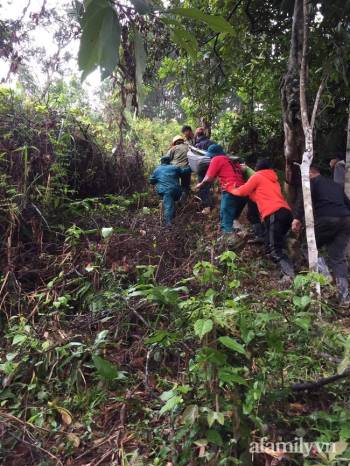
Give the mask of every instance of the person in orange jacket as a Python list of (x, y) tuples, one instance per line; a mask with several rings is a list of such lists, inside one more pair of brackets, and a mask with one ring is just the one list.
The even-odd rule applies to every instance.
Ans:
[(266, 242), (270, 256), (273, 260), (279, 264), (283, 273), (289, 276), (294, 276), (294, 269), (288, 257), (284, 251), (286, 236), (291, 227), (293, 216), (290, 208), (282, 193), (276, 172), (272, 170), (269, 161), (265, 160), (259, 160), (256, 166), (256, 173), (250, 177), (248, 181), (240, 187), (228, 189), (230, 193), (236, 196), (249, 197), (257, 206), (262, 220), (266, 229)]

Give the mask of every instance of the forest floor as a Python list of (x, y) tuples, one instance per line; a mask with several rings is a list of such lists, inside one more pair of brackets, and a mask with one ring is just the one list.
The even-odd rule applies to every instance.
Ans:
[[(335, 374), (340, 365), (348, 367), (350, 319), (336, 312), (326, 301), (322, 305), (322, 318), (308, 290), (311, 282), (305, 273), (294, 284), (281, 279), (279, 271), (264, 255), (263, 247), (249, 242), (249, 232), (231, 255), (218, 245), (218, 212), (204, 216), (195, 198), (179, 209), (172, 230), (162, 228), (157, 198), (148, 194), (129, 201), (101, 199), (75, 203), (70, 208), (65, 225), (50, 225), (50, 231), (39, 232), (34, 219), (26, 225), (32, 230), (31, 242), (18, 244), (10, 250), (13, 266), (6, 276), (0, 294), (8, 309), (1, 353), (3, 376), (0, 411), (0, 460), (3, 465), (155, 465), (271, 464), (272, 456), (262, 453), (252, 460), (247, 449), (248, 439), (307, 436), (337, 441), (350, 438), (349, 388), (341, 378), (336, 384), (305, 391), (292, 390), (294, 383), (317, 380)], [(307, 464), (299, 454), (297, 462), (281, 456), (279, 464)]]

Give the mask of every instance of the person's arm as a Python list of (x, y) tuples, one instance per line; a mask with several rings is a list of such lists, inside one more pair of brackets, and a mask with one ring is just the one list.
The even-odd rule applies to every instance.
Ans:
[(198, 190), (207, 184), (213, 183), (218, 174), (220, 169), (220, 165), (217, 159), (213, 158), (210, 162), (207, 172), (204, 178), (201, 182), (196, 185), (195, 189)]
[(344, 185), (345, 181), (345, 164), (342, 162), (337, 162), (335, 165), (333, 178), (335, 182), (339, 184)]
[(228, 191), (229, 192), (234, 195), (242, 197), (249, 197), (255, 190), (257, 186), (259, 181), (257, 176), (252, 176), (248, 181), (241, 186), (237, 188), (229, 188)]
[(301, 189), (299, 193), (300, 194), (298, 194), (294, 209), (294, 218), (292, 224), (292, 231), (297, 232), (299, 232), (301, 228), (304, 217), (304, 209), (303, 194)]
[(157, 174), (157, 170), (154, 170), (154, 172), (152, 174), (149, 178), (149, 180), (150, 184), (155, 185), (158, 181)]
[(198, 190), (206, 184), (210, 184), (214, 182), (215, 181), (215, 177), (210, 176), (209, 177), (207, 173), (204, 178), (201, 182), (196, 185), (195, 189)]

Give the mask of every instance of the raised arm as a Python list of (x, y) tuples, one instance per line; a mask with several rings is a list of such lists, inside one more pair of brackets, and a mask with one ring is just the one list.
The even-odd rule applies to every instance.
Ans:
[(257, 187), (259, 181), (257, 176), (253, 175), (248, 181), (238, 188), (229, 188), (228, 191), (229, 192), (234, 195), (244, 197), (248, 197), (254, 192)]

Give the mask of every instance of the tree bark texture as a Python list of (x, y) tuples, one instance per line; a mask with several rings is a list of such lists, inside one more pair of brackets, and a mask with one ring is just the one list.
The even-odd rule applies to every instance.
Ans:
[(287, 71), (282, 82), (281, 93), (284, 133), (284, 152), (286, 164), (285, 173), (286, 182), (290, 185), (295, 186), (300, 186), (300, 173), (295, 162), (300, 164), (304, 150), (304, 134), (301, 120), (300, 107), (300, 70), (302, 58), (303, 42), (303, 0), (295, 0), (293, 17), (291, 43)]
[(344, 185), (346, 195), (350, 198), (350, 103), (349, 106), (348, 115), (347, 136), (346, 156), (346, 160), (345, 183), (345, 187)]
[[(302, 163), (300, 168), (301, 172), (302, 186), (304, 206), (306, 235), (308, 248), (308, 254), (309, 270), (318, 272), (318, 251), (316, 243), (314, 224), (314, 219), (312, 201), (309, 175), (310, 171), (310, 167), (313, 159), (313, 128), (309, 120), (308, 113), (308, 109), (306, 95), (306, 70), (307, 60), (308, 38), (309, 21), (308, 6), (308, 0), (303, 0), (303, 33), (302, 56), (300, 71), (300, 104), (302, 125), (305, 138), (305, 149), (303, 155)], [(322, 81), (316, 98), (312, 115), (312, 123), (314, 123), (318, 105), (324, 84)]]

